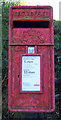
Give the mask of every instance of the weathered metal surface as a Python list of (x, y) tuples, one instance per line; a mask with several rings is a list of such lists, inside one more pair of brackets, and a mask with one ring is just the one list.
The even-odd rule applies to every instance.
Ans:
[[(22, 6), (13, 6), (10, 8), (9, 21), (9, 64), (8, 81), (8, 104), (9, 110), (13, 111), (32, 112), (50, 112), (54, 111), (55, 105), (54, 85), (54, 48), (53, 31), (53, 12), (51, 7), (49, 6), (29, 7), (31, 6), (20, 7)], [(22, 56), (40, 56), (40, 91), (22, 91)], [(18, 21), (23, 21), (23, 23), (26, 21), (30, 21), (31, 23), (31, 20), (36, 21), (40, 21), (39, 23), (39, 25), (41, 21), (48, 21), (49, 23), (49, 25), (48, 26), (44, 28), (45, 27), (41, 25), (41, 27), (32, 27), (34, 28), (29, 27), (26, 28), (22, 26), (22, 28), (17, 26), (16, 23), (14, 26), (14, 21), (18, 22), (17, 21), (20, 20)], [(28, 51), (28, 46), (33, 46), (34, 48), (34, 53), (29, 54)]]
[(22, 28), (14, 28), (13, 33), (13, 43), (17, 43), (26, 44), (37, 44), (35, 45), (42, 43), (50, 43), (51, 42), (50, 39), (51, 41), (50, 36), (50, 29), (46, 28), (44, 31), (44, 29), (36, 28), (38, 29), (34, 28), (31, 28), (33, 29), (27, 28), (28, 29), (24, 28), (20, 29)]
[[(25, 8), (27, 7), (22, 7), (20, 10), (20, 7), (17, 7), (17, 9), (13, 9), (12, 13), (13, 11), (13, 20), (17, 18), (18, 19), (23, 19), (21, 20), (26, 19), (37, 19), (35, 20), (43, 18), (47, 19), (50, 18), (50, 7), (40, 7), (36, 8), (38, 7), (31, 7), (33, 8), (29, 7)], [(43, 10), (43, 8), (44, 8), (44, 9)]]

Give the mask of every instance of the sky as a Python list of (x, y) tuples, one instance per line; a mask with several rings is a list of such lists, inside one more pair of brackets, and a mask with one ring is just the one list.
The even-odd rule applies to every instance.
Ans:
[[(33, 6), (34, 5), (35, 6), (35, 5), (39, 5), (42, 6), (42, 5), (44, 6), (44, 5), (47, 5), (47, 6), (49, 5), (53, 7), (53, 19), (55, 19), (55, 20), (59, 20), (59, 2), (60, 2), (60, 0), (21, 0), (22, 5), (24, 3), (24, 5), (30, 5)], [(5, 0), (5, 1), (10, 1), (10, 0)], [(18, 1), (18, 0), (14, 0), (14, 1)], [(12, 0), (11, 1), (12, 1)], [(20, 0), (19, 1), (20, 1)]]

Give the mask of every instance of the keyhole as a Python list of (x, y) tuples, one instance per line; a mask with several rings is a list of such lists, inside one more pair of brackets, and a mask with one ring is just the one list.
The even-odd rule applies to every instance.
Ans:
[(18, 77), (19, 79), (19, 74)]

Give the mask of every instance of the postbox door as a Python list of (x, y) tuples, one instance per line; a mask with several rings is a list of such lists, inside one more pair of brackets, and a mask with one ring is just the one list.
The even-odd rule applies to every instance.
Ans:
[[(11, 92), (12, 96), (10, 101), (12, 101), (12, 109), (14, 109), (14, 107), (17, 111), (19, 107), (20, 111), (22, 111), (26, 108), (26, 110), (35, 111), (33, 110), (37, 111), (37, 109), (43, 111), (43, 109), (48, 108), (46, 109), (51, 109), (53, 103), (52, 102), (53, 97), (51, 100), (51, 97), (52, 93), (51, 88), (53, 91), (53, 87), (52, 84), (53, 84), (51, 80), (52, 78), (53, 71), (52, 67), (54, 63), (53, 62), (53, 57), (52, 59), (53, 53), (53, 48), (49, 46), (37, 46), (37, 55), (36, 53), (34, 54), (28, 54), (26, 53), (27, 49), (27, 47), (25, 46), (14, 46), (12, 47), (11, 48), (12, 54), (11, 59), (12, 57), (12, 64), (11, 68), (12, 74), (11, 83), (9, 84), (12, 84)], [(37, 68), (35, 69), (39, 70), (40, 74), (38, 74), (40, 78), (40, 83), (39, 83), (36, 84), (34, 80), (33, 82), (33, 86), (35, 84), (35, 87), (33, 87), (33, 89), (31, 84), (31, 90), (29, 86), (29, 84), (32, 83), (25, 80), (27, 79), (32, 81), (33, 76), (29, 79), (28, 79), (30, 75), (28, 74), (32, 74), (31, 73), (27, 74), (27, 75), (25, 79), (21, 77), (25, 77), (24, 76), (22, 69), (25, 69), (29, 71), (29, 70), (33, 70), (29, 67), (22, 68), (24, 67), (22, 62), (23, 62), (22, 57), (24, 57), (23, 59), (26, 59), (28, 63), (30, 60), (28, 61), (29, 58), (28, 58), (30, 56), (32, 61), (33, 58), (31, 57), (36, 57), (38, 59), (37, 57), (39, 57), (39, 62), (40, 62), (39, 64), (36, 62), (34, 63), (38, 64), (37, 66), (40, 65), (39, 67), (41, 68)], [(36, 70), (32, 69), (35, 70), (30, 72), (35, 72)], [(37, 88), (36, 85), (41, 85), (39, 86), (41, 87), (37, 86)], [(23, 82), (25, 81), (25, 86)], [(27, 105), (29, 107), (26, 107)], [(26, 64), (29, 65), (31, 64)], [(27, 60), (26, 58), (27, 56)], [(35, 78), (33, 79), (35, 80)], [(37, 83), (37, 79), (36, 81)], [(38, 81), (39, 82), (39, 79)], [(28, 86), (27, 85), (28, 83)], [(36, 87), (36, 90), (35, 88)], [(27, 77), (28, 76), (28, 78)]]

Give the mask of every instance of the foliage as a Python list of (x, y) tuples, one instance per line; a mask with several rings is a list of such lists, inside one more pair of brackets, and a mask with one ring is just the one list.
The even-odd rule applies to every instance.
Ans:
[(2, 62), (3, 60), (2, 65), (2, 79), (4, 80), (8, 78), (8, 47), (9, 33), (9, 10), (10, 6), (20, 5), (21, 4), (20, 1), (17, 1), (16, 3), (12, 1), (13, 2), (2, 2)]
[(55, 74), (56, 76), (54, 77), (61, 78), (61, 72), (60, 74), (61, 68), (61, 61), (60, 63), (61, 59), (61, 21), (58, 21), (54, 20), (54, 40), (55, 54)]

